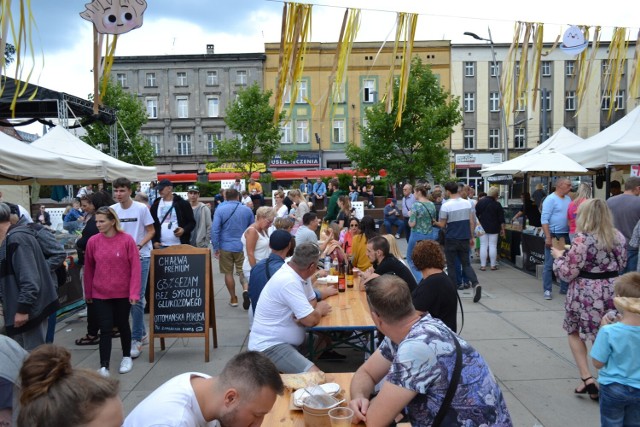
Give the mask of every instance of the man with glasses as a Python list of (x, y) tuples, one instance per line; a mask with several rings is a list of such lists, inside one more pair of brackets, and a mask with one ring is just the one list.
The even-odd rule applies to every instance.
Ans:
[(409, 240), (411, 232), (411, 228), (409, 225), (410, 212), (412, 208), (415, 201), (415, 197), (413, 193), (413, 189), (412, 185), (407, 183), (403, 187), (402, 212), (404, 223), (404, 227), (407, 243)]
[(119, 218), (122, 230), (133, 238), (137, 245), (139, 251), (141, 264), (141, 277), (140, 298), (131, 308), (132, 329), (131, 334), (131, 358), (135, 359), (140, 356), (142, 345), (146, 342), (147, 338), (144, 321), (145, 292), (149, 274), (150, 262), (151, 241), (155, 234), (154, 221), (147, 206), (132, 199), (132, 184), (129, 179), (121, 177), (113, 180), (113, 192), (114, 198), (118, 203), (111, 206)]
[(300, 353), (305, 340), (305, 328), (317, 325), (323, 317), (331, 311), (331, 306), (324, 301), (318, 302), (312, 286), (311, 277), (316, 273), (321, 250), (315, 243), (304, 243), (296, 247), (293, 257), (276, 272), (267, 283), (261, 293), (256, 308), (249, 339), (248, 350), (260, 351), (274, 363), (281, 373), (300, 373), (320, 370)]

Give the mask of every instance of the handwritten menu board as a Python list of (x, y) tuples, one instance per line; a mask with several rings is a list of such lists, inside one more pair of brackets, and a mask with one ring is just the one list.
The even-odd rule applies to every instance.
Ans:
[[(164, 349), (164, 337), (204, 337), (206, 346), (205, 357), (208, 362), (209, 340), (209, 327), (213, 327), (215, 340), (215, 321), (210, 322), (211, 297), (212, 283), (210, 250), (205, 248), (196, 248), (189, 245), (179, 245), (173, 247), (151, 251), (150, 336), (152, 343), (154, 338), (161, 338), (161, 349)], [(153, 361), (153, 343), (149, 351), (150, 361)], [(215, 318), (215, 308), (213, 314)]]

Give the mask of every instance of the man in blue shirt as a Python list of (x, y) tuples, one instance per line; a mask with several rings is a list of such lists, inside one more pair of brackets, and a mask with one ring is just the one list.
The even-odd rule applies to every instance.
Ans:
[(248, 285), (242, 273), (242, 266), (244, 261), (243, 246), (241, 239), (244, 232), (254, 221), (253, 213), (249, 208), (241, 204), (238, 199), (238, 192), (232, 188), (225, 190), (225, 201), (216, 209), (211, 230), (211, 237), (215, 258), (219, 259), (220, 270), (225, 278), (225, 282), (231, 298), (229, 304), (233, 307), (238, 307), (238, 300), (235, 292), (234, 267), (243, 288), (243, 298), (248, 298)]
[[(569, 179), (565, 178), (559, 178), (556, 182), (556, 187), (555, 191), (544, 199), (542, 206), (541, 222), (545, 237), (545, 251), (543, 275), (543, 281), (544, 297), (547, 301), (552, 299), (552, 280), (553, 258), (551, 255), (552, 239), (560, 239), (564, 238), (565, 244), (569, 244), (569, 229), (567, 213), (571, 200), (568, 194), (571, 189), (571, 183)], [(568, 286), (566, 282), (560, 281), (560, 294), (566, 294)]]
[(307, 176), (303, 177), (303, 182), (300, 184), (299, 189), (301, 193), (309, 195), (313, 192), (313, 184), (309, 182), (309, 180)]
[(318, 177), (316, 181), (313, 185), (311, 199), (315, 207), (316, 200), (321, 199), (326, 205), (326, 190), (327, 192), (326, 186), (321, 177)]

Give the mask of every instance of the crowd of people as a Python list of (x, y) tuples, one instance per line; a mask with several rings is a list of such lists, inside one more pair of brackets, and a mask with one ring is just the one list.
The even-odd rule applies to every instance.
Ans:
[[(320, 370), (309, 356), (306, 328), (315, 326), (332, 311), (331, 298), (339, 292), (335, 287), (319, 285), (328, 265), (351, 264), (358, 275), (381, 340), (378, 348), (355, 373), (350, 390), (355, 419), (389, 425), (403, 410), (413, 425), (430, 425), (436, 418), (477, 425), (511, 426), (511, 419), (499, 386), (483, 357), (457, 334), (458, 290), (470, 289), (474, 304), (482, 299), (482, 287), (470, 261), (477, 239), (480, 270), (498, 270), (497, 242), (505, 233), (505, 216), (496, 186), (475, 197), (473, 188), (452, 181), (432, 188), (427, 184), (404, 184), (401, 199), (390, 198), (383, 208), (380, 224), (369, 214), (357, 215), (352, 203), (363, 197), (368, 209), (375, 208), (374, 182), (369, 176), (361, 185), (355, 177), (344, 190), (337, 179), (309, 181), (306, 177), (297, 189), (275, 191), (272, 206), (266, 206), (262, 185), (251, 178), (246, 191), (239, 180), (215, 197), (213, 207), (200, 201), (199, 185), (187, 186), (187, 200), (175, 193), (173, 184), (165, 179), (151, 185), (147, 194), (134, 194), (135, 185), (125, 177), (113, 180), (111, 192), (82, 187), (64, 217), (64, 230), (77, 234), (78, 263), (83, 266), (83, 286), (87, 312), (87, 333), (74, 342), (78, 345), (99, 345), (99, 370), (72, 369), (68, 350), (52, 345), (58, 299), (56, 273), (64, 250), (46, 241), (50, 219), (43, 206), (34, 217), (37, 228), (26, 226), (27, 218), (18, 205), (0, 203), (0, 281), (6, 337), (0, 336), (0, 366), (0, 402), (16, 410), (10, 415), (18, 425), (46, 425), (74, 401), (83, 413), (65, 425), (148, 425), (154, 418), (170, 425), (199, 425), (216, 420), (222, 425), (260, 423), (283, 390), (279, 373), (300, 373)], [(553, 273), (565, 298), (564, 329), (582, 382), (573, 391), (602, 402), (602, 420), (640, 420), (639, 412), (626, 409), (640, 403), (640, 366), (623, 355), (639, 347), (640, 273), (636, 273), (640, 230), (640, 178), (630, 177), (624, 182), (624, 191), (606, 200), (594, 199), (590, 186), (583, 182), (571, 198), (572, 182), (561, 176), (549, 196), (539, 187), (534, 194), (523, 193), (523, 207), (513, 218), (525, 217), (544, 231), (545, 247), (543, 299), (551, 300)], [(183, 244), (210, 249), (224, 277), (231, 307), (243, 306), (250, 316), (248, 351), (233, 357), (217, 378), (196, 371), (178, 375), (153, 392), (124, 419), (117, 386), (110, 369), (113, 337), (120, 337), (122, 358), (117, 372), (130, 373), (148, 338), (144, 320), (145, 293), (149, 275), (151, 251)], [(332, 337), (320, 334), (315, 341), (321, 359), (341, 360), (347, 356), (326, 348)], [(439, 413), (451, 377), (458, 381), (443, 413)], [(21, 381), (19, 395), (6, 400), (7, 385)], [(600, 374), (596, 380), (589, 366), (588, 342), (594, 342), (590, 355)], [(399, 253), (396, 241), (404, 236), (407, 241), (407, 254)], [(375, 386), (385, 378), (376, 398), (370, 400)], [(327, 208), (323, 217), (316, 210), (318, 204)], [(55, 406), (46, 400), (58, 395)]]

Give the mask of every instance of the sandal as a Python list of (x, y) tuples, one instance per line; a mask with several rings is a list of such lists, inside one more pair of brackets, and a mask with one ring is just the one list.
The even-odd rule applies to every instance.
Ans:
[(85, 336), (75, 340), (75, 344), (80, 346), (91, 345), (98, 345), (100, 340), (98, 336), (93, 337), (88, 334), (85, 335)]
[(114, 327), (111, 334), (112, 338), (119, 338), (121, 336), (120, 331), (116, 328)]
[[(585, 378), (580, 378), (583, 382), (585, 387), (580, 390), (578, 388), (574, 389), (574, 394), (588, 394), (590, 399), (595, 401), (599, 401), (599, 391), (596, 385), (595, 380), (592, 376)], [(587, 383), (588, 380), (592, 380), (595, 381), (591, 383)]]
[(492, 265), (491, 270), (494, 271), (498, 270), (498, 267), (497, 266), (493, 266)]
[(480, 271), (486, 271), (486, 267), (482, 266), (480, 267)]

